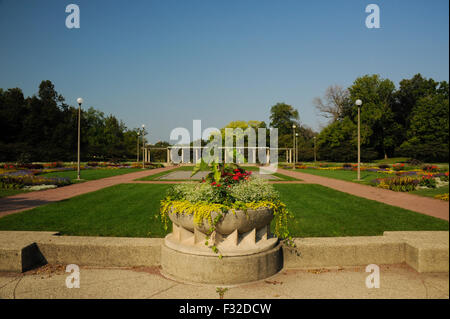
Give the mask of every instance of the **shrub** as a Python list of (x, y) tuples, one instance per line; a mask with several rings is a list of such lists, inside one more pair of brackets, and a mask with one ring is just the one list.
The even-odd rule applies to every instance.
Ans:
[(422, 176), (421, 181), (420, 179), (419, 185), (424, 187), (431, 188), (436, 188), (436, 182), (435, 178), (432, 177), (434, 176), (428, 175), (424, 176)]
[(170, 198), (170, 200), (185, 200), (190, 202), (194, 204), (200, 202), (221, 203), (224, 201), (222, 196), (221, 191), (218, 187), (214, 187), (208, 183), (181, 183), (183, 184), (178, 184), (169, 189), (167, 193), (167, 198)]
[(437, 166), (435, 165), (424, 165), (422, 168), (423, 171), (430, 172), (438, 172), (439, 170)]
[(43, 169), (44, 167), (44, 165), (40, 164), (32, 164), (29, 163), (25, 164), (19, 164), (18, 166), (19, 168), (32, 169)]
[(252, 179), (244, 180), (238, 183), (225, 185), (214, 182), (210, 183), (184, 183), (175, 185), (168, 190), (166, 197), (172, 200), (185, 200), (194, 204), (199, 202), (220, 203), (228, 202), (229, 203), (239, 202), (248, 203), (262, 201), (279, 201), (279, 195), (272, 185), (262, 178), (253, 177)]
[(4, 169), (7, 170), (13, 170), (17, 168), (15, 164), (9, 163), (5, 163), (3, 166)]
[(96, 167), (100, 164), (97, 162), (88, 162), (87, 165), (92, 167)]
[(11, 176), (2, 175), (1, 177), (0, 175), (0, 188), (7, 189), (18, 189), (22, 188), (23, 184), (20, 180), (18, 180)]
[(439, 194), (435, 196), (434, 197), (434, 198), (439, 199), (446, 201), (449, 201), (449, 193), (445, 193), (443, 194)]
[(230, 194), (234, 199), (236, 201), (245, 202), (243, 203), (255, 202), (264, 200), (273, 201), (279, 200), (279, 196), (277, 192), (272, 185), (265, 180), (261, 178), (254, 177), (244, 181), (231, 187), (230, 190)]
[(415, 190), (419, 183), (419, 180), (415, 178), (409, 177), (392, 177), (388, 178), (383, 178), (375, 180), (375, 182), (376, 186), (382, 188), (391, 190), (396, 191), (407, 192)]
[(408, 159), (408, 164), (412, 166), (420, 166), (424, 163), (423, 162), (417, 159), (410, 159), (409, 161)]
[(43, 165), (44, 167), (49, 168), (57, 168), (64, 167), (64, 163), (60, 161), (54, 161), (56, 162), (47, 163)]
[(345, 163), (341, 166), (344, 168), (352, 168), (352, 164), (348, 163)]
[(52, 185), (63, 186), (71, 184), (71, 180), (67, 178), (57, 177), (46, 177), (30, 175), (21, 175), (19, 176), (15, 175), (0, 175), (0, 188), (12, 188), (16, 189), (21, 188), (24, 186), (43, 185)]
[(381, 169), (389, 169), (390, 167), (390, 165), (388, 164), (381, 164), (377, 166)]
[(447, 172), (441, 175), (439, 175), (440, 180), (443, 182), (449, 182), (449, 172)]
[(405, 169), (405, 164), (403, 163), (395, 163), (397, 164), (393, 164), (392, 168), (396, 171), (400, 171)]

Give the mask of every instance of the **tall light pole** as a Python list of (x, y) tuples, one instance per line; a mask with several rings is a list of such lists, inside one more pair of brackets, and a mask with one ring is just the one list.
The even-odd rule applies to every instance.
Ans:
[(77, 99), (77, 102), (79, 106), (78, 113), (78, 138), (77, 157), (77, 180), (80, 180), (80, 140), (81, 114), (81, 106), (84, 101), (81, 97)]
[(295, 154), (295, 163), (299, 162), (298, 161), (298, 138), (299, 134), (297, 133), (295, 133), (295, 138), (296, 142), (295, 145), (296, 149)]
[(360, 181), (360, 110), (362, 103), (363, 102), (359, 99), (358, 98), (355, 102), (358, 108), (358, 123), (357, 127), (358, 131), (357, 135), (358, 143), (358, 158), (357, 175), (357, 180)]
[(295, 142), (296, 144), (295, 137), (295, 133), (296, 125), (294, 124), (292, 125), (293, 131), (293, 154), (294, 152), (293, 157), (293, 169), (295, 169), (295, 144), (296, 146)]
[(137, 164), (139, 161), (139, 143), (140, 133), (138, 129), (137, 136)]
[(313, 137), (314, 143), (314, 163), (316, 163), (316, 136)]
[(145, 130), (145, 126), (146, 125), (142, 124), (142, 144), (143, 148), (142, 165), (142, 169), (146, 168), (145, 167), (145, 144), (144, 140)]

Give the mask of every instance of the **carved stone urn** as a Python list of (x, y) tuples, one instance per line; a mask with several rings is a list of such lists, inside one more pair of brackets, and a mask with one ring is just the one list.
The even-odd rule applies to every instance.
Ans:
[[(222, 213), (222, 219), (213, 227), (206, 218), (201, 224), (195, 224), (193, 214), (169, 213), (169, 217), (173, 224), (173, 232), (167, 235), (162, 246), (161, 262), (164, 274), (168, 277), (186, 282), (193, 282), (221, 284), (233, 284), (253, 281), (263, 279), (276, 273), (282, 268), (282, 255), (278, 239), (270, 234), (270, 224), (274, 216), (272, 210), (267, 208), (243, 211), (239, 210)], [(211, 220), (215, 219), (219, 214), (214, 212), (211, 216)], [(210, 246), (215, 246), (218, 251), (214, 252)]]
[[(203, 255), (219, 255), (211, 250), (210, 246), (214, 245), (221, 256), (232, 256), (250, 254), (261, 252), (274, 247), (278, 241), (277, 237), (272, 237), (270, 233), (270, 223), (273, 218), (273, 210), (266, 208), (245, 211), (239, 210), (226, 212), (214, 228), (208, 240), (208, 245), (205, 245), (208, 232), (213, 228), (209, 221), (205, 219), (201, 225), (195, 225), (193, 214), (189, 215), (184, 214), (170, 213), (169, 217), (173, 224), (173, 232), (167, 236), (165, 241), (167, 246), (180, 251), (188, 253), (195, 253)], [(218, 215), (218, 213), (211, 213), (211, 219), (214, 220)]]

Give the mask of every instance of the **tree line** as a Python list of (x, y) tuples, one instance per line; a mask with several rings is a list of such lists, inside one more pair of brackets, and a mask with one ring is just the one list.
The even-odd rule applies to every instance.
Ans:
[[(293, 147), (293, 135), (297, 132), (298, 161), (309, 161), (314, 159), (314, 137), (316, 137), (316, 152), (319, 160), (347, 162), (355, 162), (357, 154), (357, 107), (354, 102), (360, 98), (363, 103), (361, 107), (361, 136), (362, 160), (365, 161), (396, 156), (407, 157), (430, 162), (449, 162), (449, 83), (425, 78), (418, 74), (411, 78), (400, 81), (398, 90), (390, 79), (384, 79), (377, 75), (367, 75), (357, 78), (348, 89), (335, 85), (328, 87), (323, 97), (314, 99), (313, 103), (320, 114), (329, 120), (328, 124), (318, 133), (301, 123), (298, 110), (286, 103), (277, 103), (271, 107), (269, 126), (278, 128), (278, 144), (280, 148)], [(47, 80), (41, 82), (37, 96), (25, 97), (21, 89), (15, 88), (6, 90), (0, 89), (0, 161), (16, 161), (21, 162), (62, 160), (69, 161), (76, 161), (78, 108), (66, 104), (63, 96), (57, 93), (52, 82)], [(112, 115), (105, 116), (103, 112), (91, 107), (81, 113), (81, 160), (132, 160), (136, 158), (137, 137), (138, 129), (128, 129), (123, 122)], [(234, 121), (225, 126), (233, 128), (267, 128), (266, 123), (261, 121)], [(165, 161), (166, 154), (165, 150), (153, 150), (152, 161)], [(169, 142), (157, 142), (154, 147), (165, 147), (170, 146)]]
[[(35, 161), (53, 161), (57, 160), (70, 161), (76, 161), (78, 136), (77, 132), (78, 118), (78, 108), (66, 104), (63, 96), (57, 93), (52, 82), (47, 80), (40, 83), (38, 94), (31, 97), (25, 98), (21, 88), (13, 88), (6, 90), (0, 89), (0, 161), (16, 161), (25, 163)], [(102, 112), (91, 107), (87, 110), (83, 110), (81, 118), (81, 160), (122, 160), (136, 158), (137, 140), (137, 129), (129, 130), (122, 121), (111, 115), (107, 116)]]
[(449, 85), (446, 81), (438, 82), (432, 79), (427, 79), (417, 74), (411, 78), (400, 81), (398, 90), (391, 80), (382, 78), (377, 75), (367, 75), (357, 78), (351, 86), (347, 89), (337, 86), (332, 86), (327, 89), (323, 98), (315, 98), (314, 104), (318, 111), (331, 121), (323, 128), (317, 138), (319, 158), (323, 160), (342, 161), (354, 161), (357, 155), (357, 113), (358, 107), (354, 104), (357, 99), (362, 99), (361, 114), (361, 158), (366, 161), (383, 158), (394, 157), (407, 157), (429, 162), (449, 162)]

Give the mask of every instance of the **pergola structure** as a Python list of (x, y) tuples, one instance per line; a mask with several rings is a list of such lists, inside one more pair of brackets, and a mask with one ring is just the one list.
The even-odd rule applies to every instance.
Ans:
[[(200, 161), (202, 149), (206, 149), (206, 146), (198, 147), (200, 146), (181, 146), (159, 147), (153, 147), (147, 144), (144, 148), (144, 162), (150, 162), (150, 156), (152, 150), (165, 150), (167, 155), (166, 158), (166, 163), (173, 163), (171, 155), (171, 150), (175, 148), (181, 151), (181, 163), (196, 163)], [(271, 150), (277, 150), (279, 154), (280, 152), (285, 151), (286, 161), (288, 163), (293, 163), (294, 157), (294, 148), (281, 148), (259, 147), (233, 147), (233, 149), (238, 149), (242, 150), (245, 155), (245, 149), (248, 155), (252, 153), (252, 158), (256, 160), (256, 153), (258, 149), (265, 149), (266, 153), (266, 158), (270, 158), (270, 154)], [(227, 147), (218, 147), (219, 150), (223, 150), (227, 149)], [(189, 153), (188, 160), (186, 160), (185, 152)], [(190, 155), (192, 151), (192, 157), (192, 161)]]

